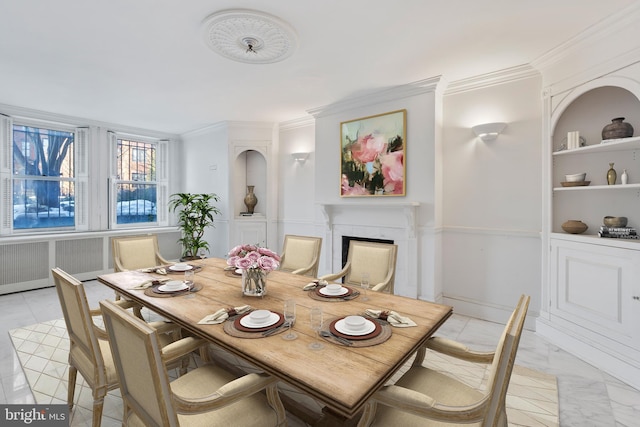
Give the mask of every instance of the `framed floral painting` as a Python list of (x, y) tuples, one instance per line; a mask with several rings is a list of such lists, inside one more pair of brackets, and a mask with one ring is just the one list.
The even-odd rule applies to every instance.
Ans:
[(375, 196), (404, 196), (406, 191), (405, 172), (406, 128), (406, 109), (357, 119), (341, 123), (341, 180), (340, 189), (342, 197)]

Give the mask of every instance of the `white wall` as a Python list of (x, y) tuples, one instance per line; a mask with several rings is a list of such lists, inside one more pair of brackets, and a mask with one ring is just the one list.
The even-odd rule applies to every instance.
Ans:
[[(542, 161), (541, 148), (542, 111), (541, 104), (541, 76), (528, 74), (520, 80), (458, 92), (444, 97), (443, 196), (444, 233), (443, 238), (443, 283), (444, 301), (454, 306), (456, 312), (499, 321), (505, 321), (521, 293), (533, 296), (529, 311), (536, 316), (540, 305), (541, 261)], [(496, 140), (484, 143), (472, 133), (471, 126), (488, 122), (507, 122), (507, 127)]]

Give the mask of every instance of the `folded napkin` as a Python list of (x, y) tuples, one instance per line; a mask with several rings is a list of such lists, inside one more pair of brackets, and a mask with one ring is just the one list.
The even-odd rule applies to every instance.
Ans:
[(417, 326), (417, 324), (408, 317), (402, 316), (397, 313), (393, 311), (384, 310), (366, 309), (365, 314), (370, 317), (377, 318), (388, 321), (392, 326), (397, 327), (408, 327)]
[(244, 314), (252, 310), (252, 306), (247, 305), (237, 307), (223, 308), (210, 315), (206, 316), (197, 323), (200, 324), (217, 324), (222, 323), (228, 319), (231, 316), (242, 314)]
[(154, 285), (155, 284), (159, 284), (165, 282), (166, 282), (170, 279), (159, 279), (153, 278), (144, 281), (132, 287), (128, 288), (130, 290), (141, 290), (146, 289)]
[(163, 275), (166, 275), (167, 273), (166, 269), (162, 266), (154, 266), (156, 267), (144, 268), (137, 271), (139, 271), (145, 273), (155, 273)]
[(307, 291), (314, 289), (319, 286), (325, 286), (329, 283), (325, 280), (317, 279), (313, 281), (304, 286), (302, 290)]

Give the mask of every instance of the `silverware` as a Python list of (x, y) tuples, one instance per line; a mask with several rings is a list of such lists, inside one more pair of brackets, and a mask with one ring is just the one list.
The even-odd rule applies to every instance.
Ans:
[(262, 332), (262, 335), (266, 337), (272, 335), (289, 326), (289, 322), (285, 322), (278, 327)]
[(345, 345), (350, 346), (354, 343), (351, 341), (347, 339), (336, 335), (327, 330), (322, 330), (319, 332), (322, 337), (328, 338), (332, 338), (337, 341)]
[(351, 294), (347, 296), (343, 297), (342, 296), (342, 300), (349, 301), (347, 300), (351, 300), (359, 296), (360, 294), (360, 292), (358, 291), (356, 291)]

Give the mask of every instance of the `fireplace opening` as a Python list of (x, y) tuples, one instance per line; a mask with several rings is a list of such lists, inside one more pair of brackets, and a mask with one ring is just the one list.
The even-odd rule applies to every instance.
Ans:
[(342, 235), (342, 267), (344, 267), (347, 261), (349, 246), (351, 240), (367, 242), (382, 243), (393, 244), (394, 242), (393, 240), (383, 239), (369, 238), (354, 236), (346, 236)]

